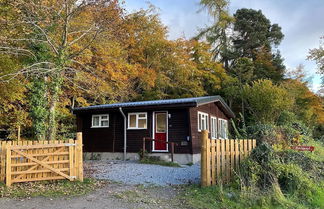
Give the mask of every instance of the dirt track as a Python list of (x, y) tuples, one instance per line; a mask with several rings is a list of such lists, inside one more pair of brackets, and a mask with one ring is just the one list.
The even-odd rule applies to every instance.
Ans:
[(179, 193), (180, 189), (172, 187), (154, 187), (132, 186), (113, 183), (115, 184), (109, 184), (102, 188), (87, 195), (78, 197), (72, 197), (68, 198), (64, 197), (60, 198), (49, 198), (39, 197), (27, 199), (16, 199), (0, 198), (0, 209), (117, 209), (162, 208), (185, 208), (176, 197)]

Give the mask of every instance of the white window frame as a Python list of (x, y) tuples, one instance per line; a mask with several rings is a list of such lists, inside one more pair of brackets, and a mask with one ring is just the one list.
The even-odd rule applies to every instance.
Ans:
[[(218, 137), (221, 139), (228, 139), (228, 121), (224, 119), (219, 118), (218, 121)], [(224, 130), (223, 131), (223, 126), (226, 129)], [(221, 132), (225, 131), (224, 133), (224, 137), (223, 134), (223, 133)]]
[[(147, 129), (147, 112), (135, 112), (131, 113), (128, 113), (128, 124), (127, 129), (132, 130), (136, 130)], [(138, 125), (139, 123), (137, 122), (141, 119), (145, 119), (146, 121), (146, 127), (144, 128), (139, 128)], [(133, 115), (137, 116), (136, 117), (135, 127), (130, 127), (130, 116), (132, 116)], [(141, 114), (145, 114), (145, 117), (140, 117), (139, 115)]]
[[(201, 132), (202, 130), (202, 125), (201, 127), (203, 120), (204, 122), (206, 127), (207, 128), (203, 130), (209, 130), (209, 117), (207, 116), (210, 116), (206, 113), (198, 111), (198, 118), (197, 117), (198, 125), (197, 123), (198, 127), (198, 132)], [(199, 117), (200, 114), (201, 117)]]
[(218, 128), (217, 127), (218, 123), (217, 121), (217, 117), (213, 116), (211, 116), (210, 119), (210, 128), (211, 132), (210, 130), (211, 135), (211, 139), (217, 139), (217, 132)]
[[(92, 115), (91, 126), (91, 128), (108, 128), (109, 126), (109, 114), (95, 114), (97, 115)], [(99, 124), (98, 126), (94, 126), (94, 119), (95, 117), (99, 117)], [(103, 126), (100, 124), (102, 124), (101, 122), (103, 121), (108, 121), (108, 125), (107, 126)], [(102, 119), (102, 117), (107, 117), (107, 119)]]

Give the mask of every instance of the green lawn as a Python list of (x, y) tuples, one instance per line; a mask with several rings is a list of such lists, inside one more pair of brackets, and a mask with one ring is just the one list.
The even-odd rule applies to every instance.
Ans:
[(180, 195), (179, 194), (179, 199), (189, 207), (197, 209), (235, 209), (240, 208), (261, 209), (259, 208), (270, 209), (293, 208), (304, 209), (309, 208), (314, 209), (318, 208), (319, 209), (324, 208), (324, 181), (321, 188), (319, 186), (317, 192), (315, 193), (306, 201), (297, 198), (293, 196), (285, 195), (281, 197), (276, 196), (275, 193), (263, 193), (260, 191), (241, 191), (230, 186), (223, 186), (225, 187), (215, 186), (203, 188), (197, 185), (189, 186), (183, 188), (184, 192)]

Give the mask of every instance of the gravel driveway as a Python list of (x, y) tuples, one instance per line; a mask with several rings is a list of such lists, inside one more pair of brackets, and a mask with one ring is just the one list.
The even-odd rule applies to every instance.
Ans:
[(201, 165), (197, 164), (190, 166), (185, 165), (181, 167), (169, 167), (157, 165), (145, 164), (141, 164), (135, 161), (86, 161), (84, 166), (86, 174), (94, 178), (101, 179), (109, 180), (134, 185), (138, 184), (149, 185), (156, 185), (163, 186), (185, 184), (196, 183), (200, 183), (200, 166)]

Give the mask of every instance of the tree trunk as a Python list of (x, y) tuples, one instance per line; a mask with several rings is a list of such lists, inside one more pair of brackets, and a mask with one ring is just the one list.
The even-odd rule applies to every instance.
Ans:
[(55, 140), (56, 136), (57, 127), (56, 116), (56, 109), (57, 101), (56, 96), (52, 96), (54, 97), (51, 100), (49, 110), (49, 119), (48, 136), (49, 140)]
[(54, 77), (54, 80), (52, 80), (52, 84), (50, 90), (51, 96), (49, 106), (49, 112), (48, 131), (48, 139), (51, 140), (55, 140), (57, 131), (57, 126), (56, 109), (59, 98), (59, 96), (61, 88), (61, 78), (59, 77)]

